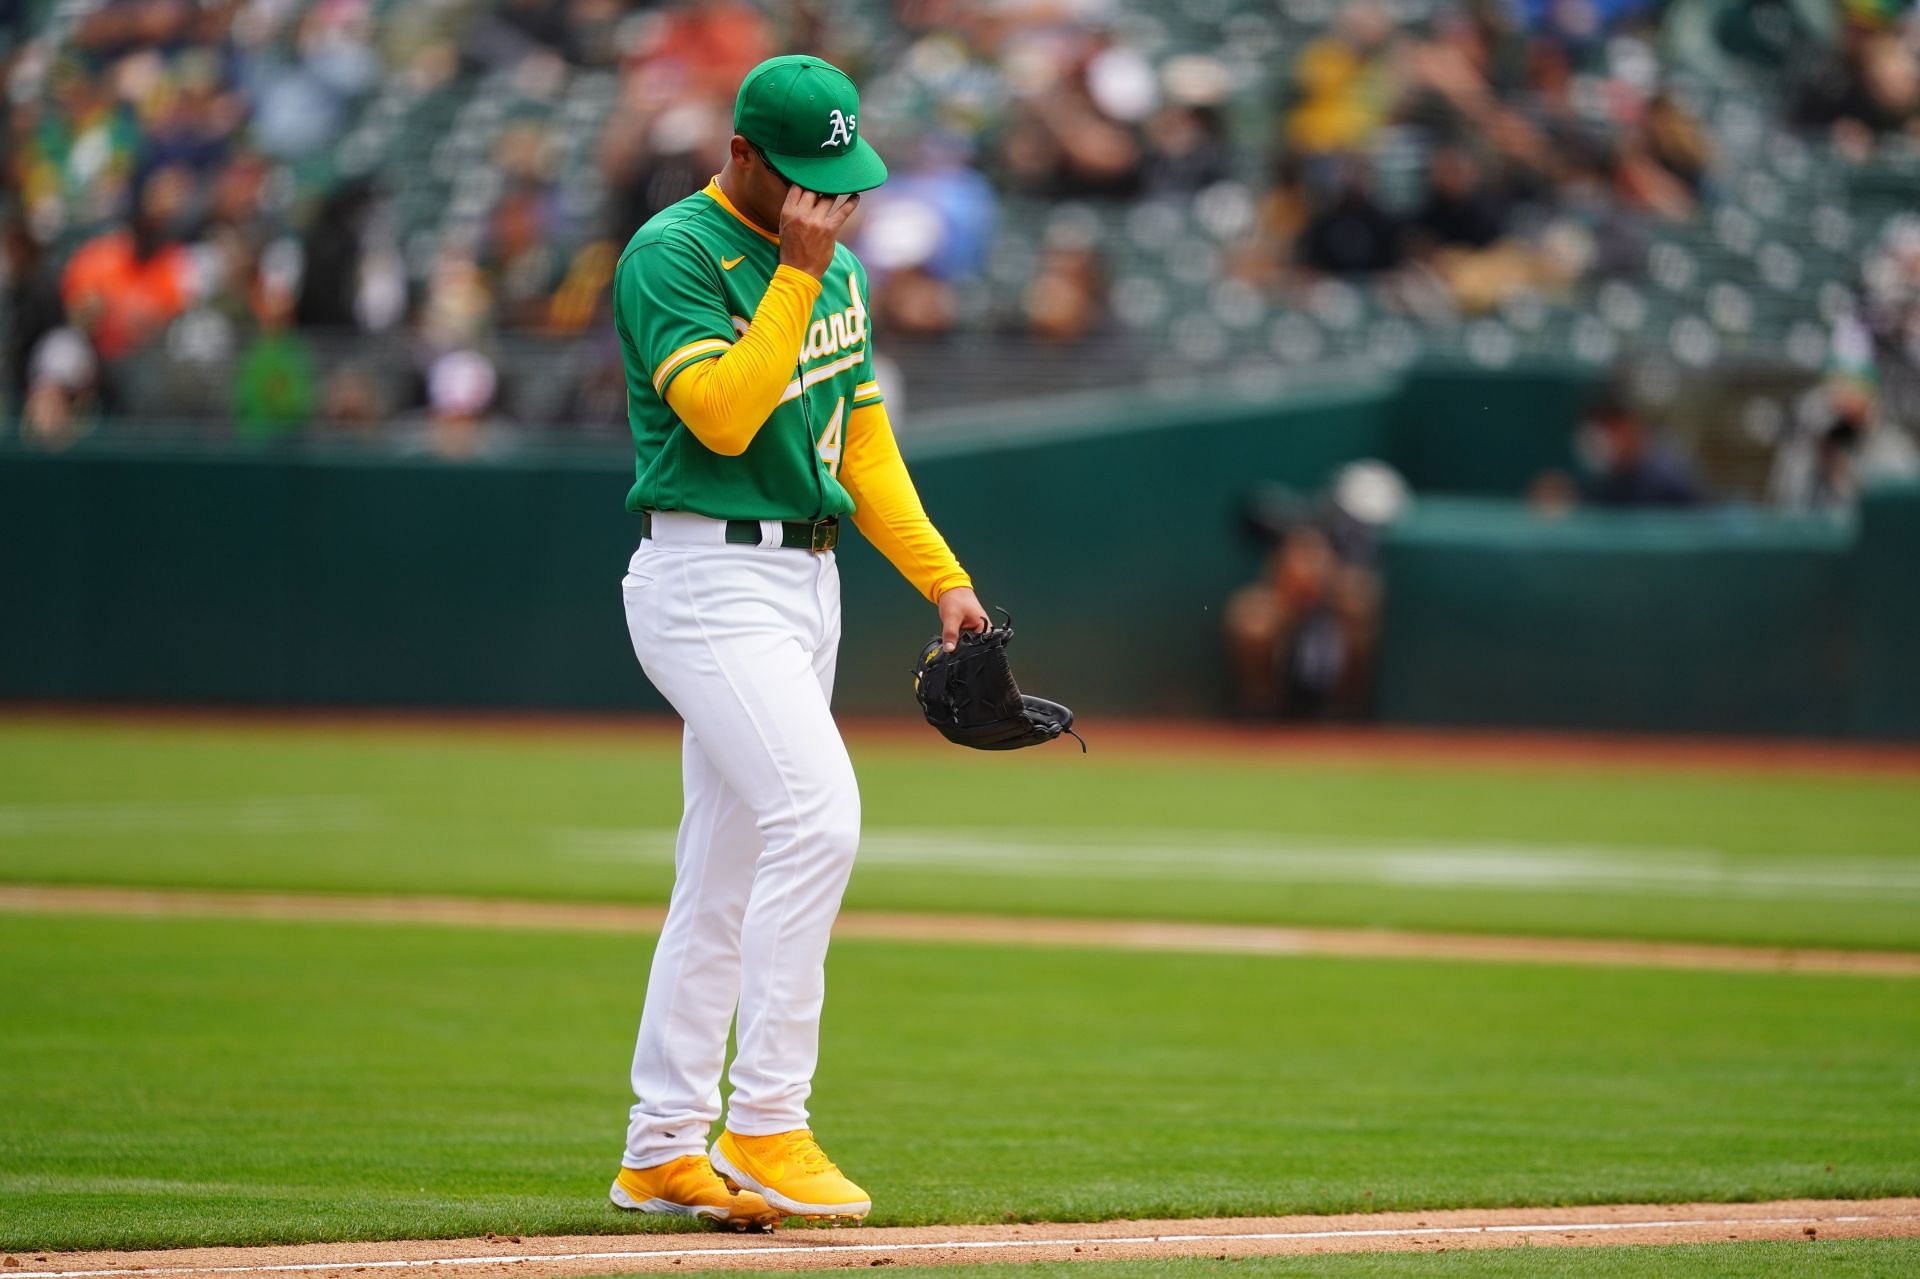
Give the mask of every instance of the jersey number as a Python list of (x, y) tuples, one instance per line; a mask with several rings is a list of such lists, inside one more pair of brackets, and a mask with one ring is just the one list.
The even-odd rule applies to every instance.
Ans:
[(837, 478), (844, 445), (843, 423), (846, 403), (844, 395), (836, 402), (836, 406), (817, 445), (818, 455), (832, 477)]

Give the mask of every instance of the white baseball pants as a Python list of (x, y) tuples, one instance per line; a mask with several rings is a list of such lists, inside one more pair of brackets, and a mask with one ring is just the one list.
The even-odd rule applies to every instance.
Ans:
[(807, 1126), (806, 1104), (817, 1059), (826, 951), (859, 840), (860, 806), (852, 765), (829, 708), (840, 630), (840, 587), (834, 556), (778, 547), (778, 524), (771, 526), (762, 547), (726, 545), (719, 521), (658, 513), (622, 584), (634, 649), (646, 674), (684, 719), (683, 770), (684, 809), (676, 843), (674, 888), (651, 970), (631, 1072), (635, 1095), (623, 1164), (639, 1169), (705, 1150), (710, 1128), (721, 1112), (720, 1083), (730, 1025), (739, 1012), (728, 1127), (741, 1135), (763, 1135)]

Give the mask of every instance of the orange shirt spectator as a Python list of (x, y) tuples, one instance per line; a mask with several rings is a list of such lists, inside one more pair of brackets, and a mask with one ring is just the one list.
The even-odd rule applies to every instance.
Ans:
[(105, 234), (85, 244), (74, 254), (64, 274), (62, 292), (70, 316), (89, 333), (99, 354), (107, 360), (118, 359), (146, 341), (183, 310), (189, 299), (190, 255), (179, 245), (163, 245), (144, 258), (139, 256), (130, 230)]
[(647, 61), (677, 64), (695, 91), (721, 102), (731, 102), (738, 83), (748, 70), (775, 52), (766, 17), (754, 6), (730, 0), (708, 0), (704, 3), (670, 8), (656, 42), (646, 52)]

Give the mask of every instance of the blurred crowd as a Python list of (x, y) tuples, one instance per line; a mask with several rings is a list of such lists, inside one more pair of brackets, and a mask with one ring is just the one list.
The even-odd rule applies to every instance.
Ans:
[[(807, 49), (842, 65), (863, 83), (865, 126), (895, 175), (860, 211), (853, 243), (873, 274), (876, 323), (889, 342), (933, 344), (986, 334), (1055, 353), (1114, 333), (1115, 248), (1085, 221), (1049, 219), (1012, 275), (996, 272), (1011, 211), (1086, 202), (1136, 209), (1210, 199), (1227, 233), (1216, 273), (1282, 305), (1328, 278), (1361, 282), (1406, 316), (1441, 326), (1527, 296), (1563, 297), (1595, 277), (1638, 270), (1649, 225), (1691, 218), (1718, 181), (1713, 135), (1662, 74), (1661, 26), (1678, 6), (1636, 0), (1442, 2), (1412, 21), (1381, 3), (1268, 3), (1253, 26), (1224, 18), (1211, 51), (1168, 52), (1167, 13), (1121, 0), (910, 0), (758, 6), (742, 0), (422, 0), (104, 0), (94, 5), (16, 5), (6, 44), (4, 243), (6, 414), (25, 441), (60, 448), (111, 414), (213, 423), (242, 440), (378, 435), (401, 448), (446, 457), (495, 457), (553, 430), (622, 432), (624, 388), (606, 306), (617, 249), (645, 218), (703, 184), (724, 152), (734, 90), (746, 69), (778, 50)], [(1784, 114), (1856, 157), (1893, 135), (1920, 136), (1920, 26), (1897, 5), (1846, 4), (1835, 41), (1791, 66)], [(420, 186), (416, 155), (367, 159), (343, 142), (364, 118), (403, 119), (449, 100), (441, 130), (487, 118), (483, 151), (459, 157), (440, 187)], [(1905, 234), (1863, 271), (1869, 335), (1920, 350), (1920, 234)], [(1282, 46), (1279, 17), (1316, 36)], [(423, 153), (436, 166), (457, 137)]]

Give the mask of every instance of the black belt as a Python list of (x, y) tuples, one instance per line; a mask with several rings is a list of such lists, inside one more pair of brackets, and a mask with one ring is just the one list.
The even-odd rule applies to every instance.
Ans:
[[(837, 516), (811, 522), (798, 521), (782, 522), (781, 548), (801, 549), (819, 553), (832, 551), (837, 547), (839, 524)], [(729, 544), (759, 546), (763, 537), (761, 522), (750, 520), (727, 520), (725, 524), (724, 541)], [(641, 514), (641, 535), (643, 539), (651, 538), (653, 512), (644, 510)]]

